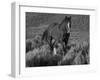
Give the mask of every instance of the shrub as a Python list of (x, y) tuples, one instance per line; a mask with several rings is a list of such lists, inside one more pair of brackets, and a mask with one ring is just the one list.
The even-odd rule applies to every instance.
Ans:
[(39, 48), (36, 48), (32, 51), (28, 52), (26, 55), (26, 65), (27, 67), (40, 66), (54, 66), (58, 64), (58, 61), (60, 61), (62, 57), (63, 56), (57, 55), (52, 55), (50, 49), (48, 45), (44, 45)]
[(81, 42), (83, 43), (74, 42), (70, 43), (71, 48), (70, 49), (62, 59), (58, 64), (59, 65), (71, 65), (84, 64), (88, 64), (89, 62), (89, 43), (86, 41)]
[(41, 36), (40, 35), (36, 35), (35, 37), (31, 39), (27, 39), (26, 42), (26, 53), (29, 51), (33, 50), (34, 48), (38, 48), (43, 45), (42, 41), (41, 40)]
[(26, 53), (31, 50), (32, 50), (32, 41), (29, 39), (27, 39), (26, 42)]
[(67, 49), (67, 53), (66, 51), (65, 55), (61, 55), (63, 54), (63, 49), (61, 45), (55, 47), (57, 47), (57, 54), (55, 55), (52, 54), (50, 50), (50, 48), (48, 44), (44, 44), (37, 38), (35, 38), (28, 41), (32, 43), (29, 45), (33, 45), (31, 47), (32, 49), (27, 52), (26, 57), (26, 66), (28, 67), (39, 66), (37, 67), (42, 66), (48, 66), (63, 65), (74, 65), (85, 64), (89, 64), (89, 43), (86, 41), (81, 42), (75, 41), (73, 41), (69, 42), (68, 46), (71, 48), (65, 48)]

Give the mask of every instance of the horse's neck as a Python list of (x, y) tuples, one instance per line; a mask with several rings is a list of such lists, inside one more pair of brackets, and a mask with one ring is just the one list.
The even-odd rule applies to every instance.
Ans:
[(64, 21), (63, 20), (59, 26), (60, 29), (64, 31), (66, 28), (66, 22)]

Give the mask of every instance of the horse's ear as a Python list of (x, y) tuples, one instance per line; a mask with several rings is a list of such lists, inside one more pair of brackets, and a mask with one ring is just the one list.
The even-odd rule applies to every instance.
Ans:
[(68, 18), (71, 22), (71, 16), (70, 16)]
[(66, 17), (65, 15), (65, 19), (68, 19), (67, 15)]
[(71, 19), (71, 16), (67, 17), (70, 19)]
[(65, 19), (71, 19), (71, 16), (65, 16)]

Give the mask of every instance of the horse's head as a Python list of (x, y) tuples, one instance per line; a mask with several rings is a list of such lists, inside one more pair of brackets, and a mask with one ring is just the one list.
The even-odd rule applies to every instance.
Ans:
[(61, 28), (59, 29), (61, 29), (66, 33), (70, 33), (71, 25), (71, 16), (65, 16), (65, 17), (61, 23), (59, 27)]
[(67, 15), (64, 20), (65, 28), (66, 32), (69, 33), (70, 33), (71, 25), (71, 16), (68, 17)]
[[(67, 46), (68, 41), (69, 39), (71, 27), (71, 15), (70, 17), (66, 16), (65, 17), (59, 26), (60, 29), (62, 33), (63, 38), (62, 36), (62, 41), (64, 42), (64, 46)], [(67, 47), (65, 47), (65, 48), (66, 48)]]

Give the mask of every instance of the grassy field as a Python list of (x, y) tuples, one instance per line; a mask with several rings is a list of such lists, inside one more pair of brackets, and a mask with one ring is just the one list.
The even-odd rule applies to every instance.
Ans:
[[(60, 51), (60, 54), (58, 51), (57, 55), (52, 55), (52, 52), (51, 54), (50, 49), (48, 45), (44, 44), (42, 44), (41, 39), (42, 33), (41, 29), (37, 28), (40, 29), (36, 31), (36, 33), (34, 33), (35, 31), (33, 30), (35, 30), (34, 27), (32, 31), (32, 27), (31, 30), (32, 32), (29, 33), (32, 34), (28, 37), (27, 41), (32, 43), (30, 47), (28, 45), (28, 48), (30, 48), (28, 52), (26, 54), (26, 67), (34, 67), (45, 66), (49, 66), (64, 65), (78, 65), (85, 64), (89, 64), (89, 35), (88, 37), (89, 33), (85, 31), (79, 31), (71, 32), (71, 36), (70, 36), (68, 44), (70, 48), (69, 50), (68, 48), (68, 52), (63, 56), (62, 55), (62, 51)], [(46, 29), (42, 29), (43, 31)], [(39, 36), (37, 37), (36, 37), (37, 35)], [(39, 37), (40, 35), (40, 38), (37, 38)]]

